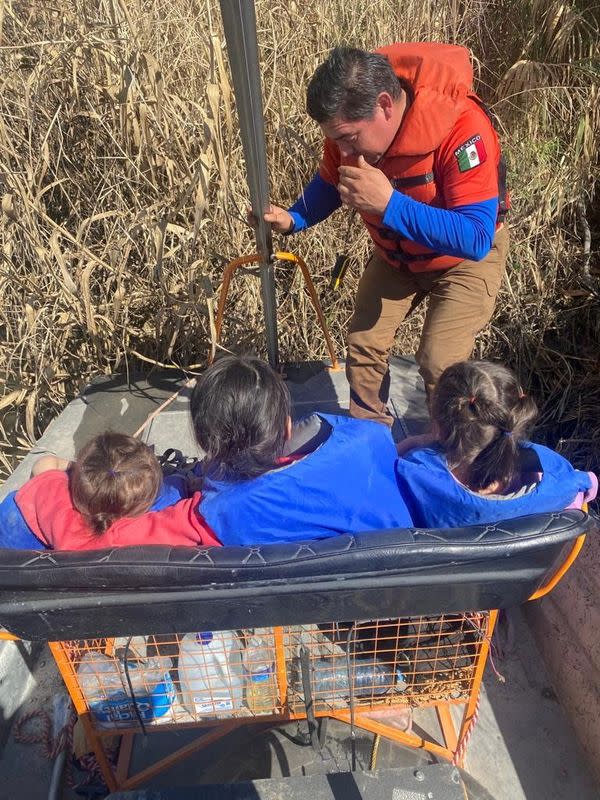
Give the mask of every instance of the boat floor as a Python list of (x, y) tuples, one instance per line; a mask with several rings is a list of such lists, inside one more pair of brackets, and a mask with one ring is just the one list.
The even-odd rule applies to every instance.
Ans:
[[(500, 627), (502, 652), (496, 652), (484, 679), (479, 717), (467, 750), (466, 771), (497, 800), (594, 800), (600, 796), (578, 747), (572, 727), (551, 683), (520, 608), (506, 612)], [(347, 771), (352, 767), (350, 727), (331, 721), (322, 754), (290, 740), (296, 732), (296, 723), (269, 731), (248, 725), (147, 782), (145, 789)], [(14, 723), (23, 715), (38, 709), (52, 713), (54, 697), (64, 690), (48, 648), (24, 642), (0, 642), (0, 798), (46, 799), (52, 767), (39, 745), (14, 742)], [(48, 450), (68, 458), (93, 434), (107, 428), (133, 433), (183, 382), (182, 375), (162, 371), (143, 379), (99, 378), (62, 412), (0, 490), (0, 497), (27, 480), (33, 460)], [(297, 417), (316, 410), (332, 413), (347, 413), (348, 389), (343, 372), (324, 370), (321, 364), (287, 367), (286, 372)], [(424, 389), (412, 359), (396, 358), (391, 362), (391, 408), (398, 419), (394, 429), (395, 438), (422, 431), (427, 423)], [(187, 410), (189, 390), (185, 389), (164, 411), (150, 421), (143, 435), (161, 453), (170, 446), (196, 456)], [(137, 737), (131, 766), (137, 770), (192, 740), (198, 731), (153, 732), (145, 739)], [(377, 768), (416, 766), (429, 760), (422, 754), (381, 739)], [(355, 744), (358, 769), (367, 769), (373, 735), (357, 730)], [(435, 737), (440, 735), (432, 710), (415, 711), (414, 724)], [(65, 787), (63, 800), (82, 796)]]

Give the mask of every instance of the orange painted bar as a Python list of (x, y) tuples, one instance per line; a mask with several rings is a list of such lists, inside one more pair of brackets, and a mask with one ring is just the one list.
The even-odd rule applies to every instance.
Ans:
[[(354, 723), (356, 727), (381, 735), (398, 743), (416, 749), (424, 749), (447, 760), (451, 760), (453, 756), (452, 751), (435, 743), (417, 736), (414, 734), (404, 732), (380, 722), (363, 717), (359, 712), (355, 712), (355, 718)], [(345, 710), (332, 711), (328, 716), (350, 724), (350, 712)]]
[(586, 535), (582, 534), (575, 541), (569, 554), (563, 563), (549, 581), (530, 596), (529, 601), (538, 599), (549, 593), (558, 583), (570, 568), (576, 559), (580, 552), (586, 539)]
[(87, 740), (93, 749), (96, 758), (100, 767), (103, 777), (110, 792), (114, 792), (119, 788), (114, 771), (108, 759), (102, 743), (93, 724), (89, 713), (85, 713), (80, 716)]
[(450, 751), (455, 752), (458, 744), (458, 738), (450, 710), (450, 706), (446, 703), (441, 703), (435, 706), (436, 712), (445, 744)]
[(300, 268), (314, 309), (317, 315), (320, 326), (324, 335), (332, 364), (332, 370), (336, 371), (340, 369), (335, 352), (334, 346), (329, 333), (327, 325), (321, 306), (313, 281), (307, 266), (303, 259), (289, 252), (279, 251), (275, 254), (275, 258), (279, 260), (290, 261), (297, 264)]
[[(331, 370), (339, 370), (339, 365), (332, 340), (328, 330), (327, 323), (315, 288), (307, 266), (303, 259), (289, 252), (279, 250), (274, 256), (277, 260), (293, 262), (299, 266), (312, 304), (325, 339), (332, 365)], [(219, 294), (215, 324), (215, 342), (209, 355), (208, 364), (212, 363), (215, 356), (215, 346), (220, 343), (226, 302), (232, 277), (237, 269), (247, 264), (260, 262), (260, 257), (257, 253), (237, 258), (229, 262), (224, 269), (221, 289)]]
[(87, 704), (83, 698), (76, 672), (65, 650), (64, 644), (60, 642), (49, 642), (48, 644), (75, 708), (78, 715), (81, 716), (88, 713)]
[[(219, 295), (215, 325), (216, 344), (220, 343), (224, 314), (225, 306), (231, 280), (234, 272), (240, 267), (246, 264), (255, 263), (259, 262), (260, 258), (257, 253), (237, 258), (229, 262), (224, 269), (221, 290)], [(215, 352), (213, 347), (209, 356), (208, 363), (212, 364), (215, 356)]]
[[(489, 651), (492, 636), (497, 620), (498, 614), (498, 610), (491, 610), (489, 614), (487, 629), (486, 634), (482, 642), (480, 651), (477, 660), (476, 670), (461, 724), (458, 736), (458, 741), (455, 749), (453, 755), (458, 751), (466, 737), (470, 735), (471, 728), (475, 723), (475, 712), (477, 707), (481, 685)], [(457, 766), (462, 766), (463, 759), (461, 759)]]
[(126, 780), (118, 787), (124, 790), (134, 788), (158, 774), (162, 771), (171, 767), (203, 747), (213, 743), (241, 725), (247, 723), (248, 719), (241, 718), (232, 720), (223, 721), (219, 727), (202, 736), (198, 737), (191, 742), (165, 757), (157, 761), (149, 767), (137, 773)]
[(284, 706), (287, 702), (287, 691), (288, 689), (283, 630), (282, 626), (273, 628), (275, 648), (275, 658), (276, 676), (280, 705)]

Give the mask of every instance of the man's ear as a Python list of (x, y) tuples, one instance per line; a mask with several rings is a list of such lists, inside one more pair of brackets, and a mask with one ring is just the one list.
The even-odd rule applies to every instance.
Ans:
[(285, 441), (289, 441), (291, 439), (292, 431), (292, 420), (290, 416), (288, 416), (286, 420), (285, 435)]
[(384, 91), (379, 94), (376, 101), (377, 105), (381, 108), (384, 114), (386, 120), (388, 120), (392, 117), (394, 104), (394, 100), (389, 93)]

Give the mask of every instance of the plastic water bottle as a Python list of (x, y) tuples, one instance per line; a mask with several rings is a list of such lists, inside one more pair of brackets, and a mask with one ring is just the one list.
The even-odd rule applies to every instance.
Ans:
[(219, 632), (203, 632), (186, 634), (181, 641), (178, 668), (183, 704), (193, 715), (213, 714), (242, 708), (244, 683), (241, 656), (241, 644), (234, 631), (221, 631)]
[[(78, 682), (91, 711), (98, 722), (114, 725), (129, 725), (140, 717), (143, 721), (149, 722), (168, 713), (175, 699), (175, 688), (169, 671), (173, 665), (170, 658), (162, 656), (131, 661), (127, 660), (127, 669), (122, 659), (107, 656), (101, 652), (89, 651), (84, 654), (77, 670)], [(128, 672), (133, 692), (133, 699), (125, 673)]]
[(247, 641), (243, 656), (243, 661), (246, 683), (246, 703), (249, 709), (256, 713), (270, 713), (276, 704), (277, 694), (274, 670), (274, 642), (272, 630), (268, 629), (255, 629), (254, 633)]
[(311, 687), (316, 699), (325, 701), (333, 699), (349, 698), (351, 689), (354, 697), (381, 696), (395, 687), (401, 691), (406, 688), (404, 676), (401, 670), (394, 671), (391, 667), (370, 659), (350, 658), (350, 681), (347, 660), (345, 655), (336, 655), (330, 658), (320, 658), (310, 662), (311, 672)]

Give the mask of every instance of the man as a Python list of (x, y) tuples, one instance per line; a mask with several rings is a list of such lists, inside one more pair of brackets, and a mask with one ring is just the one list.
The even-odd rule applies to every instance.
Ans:
[(398, 327), (415, 304), (428, 294), (430, 300), (416, 357), (428, 394), (445, 367), (470, 357), (475, 336), (490, 320), (506, 263), (508, 236), (502, 220), (506, 209), (503, 168), (497, 136), (486, 111), (472, 90), (473, 72), (466, 48), (436, 43), (394, 44), (372, 53), (352, 48), (335, 48), (311, 78), (307, 93), (307, 110), (325, 135), (323, 155), (318, 172), (289, 210), (273, 206), (264, 218), (281, 234), (295, 233), (321, 221), (343, 204), (359, 212), (376, 246), (360, 282), (348, 335), (347, 374), (351, 389), (351, 414), (391, 425), (392, 419), (386, 407), (389, 389), (388, 358)]

